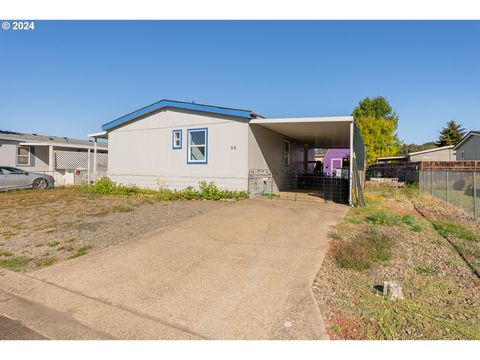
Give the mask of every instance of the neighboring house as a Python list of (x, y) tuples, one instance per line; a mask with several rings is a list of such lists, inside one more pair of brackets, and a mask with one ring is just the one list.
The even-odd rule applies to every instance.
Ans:
[(409, 162), (432, 161), (455, 161), (455, 153), (454, 146), (443, 146), (445, 147), (440, 147), (432, 149), (414, 152), (408, 154), (409, 158)]
[[(364, 171), (364, 145), (351, 116), (298, 118), (266, 119), (252, 111), (168, 100), (162, 100), (102, 125), (102, 132), (89, 136), (109, 138), (108, 176), (116, 182), (154, 188), (159, 186), (180, 189), (190, 186), (197, 187), (200, 180), (213, 181), (221, 188), (247, 191), (250, 178), (255, 174), (265, 174), (272, 177), (275, 191), (283, 189), (290, 175), (299, 173), (303, 174), (309, 171), (309, 164), (315, 161), (314, 148), (348, 148), (358, 163), (357, 169)], [(350, 165), (350, 188), (351, 190), (353, 169)]]
[(480, 160), (480, 130), (475, 131), (471, 131), (455, 146), (456, 154), (456, 160), (459, 161), (476, 160)]
[(412, 152), (405, 156), (401, 156), (385, 157), (377, 158), (377, 164), (402, 163), (411, 162), (434, 161), (455, 161), (455, 151), (454, 146), (445, 146), (416, 152)]
[[(84, 140), (72, 139), (64, 137), (39, 135), (35, 134), (26, 134), (0, 130), (0, 166), (9, 166), (16, 167), (31, 172), (36, 172), (48, 174), (54, 177), (56, 186), (70, 185), (74, 183), (75, 169), (91, 169), (93, 174), (94, 169), (107, 171), (107, 143), (95, 142)], [(94, 167), (95, 161), (97, 166)]]
[(336, 169), (341, 169), (344, 167), (344, 163), (350, 155), (349, 149), (328, 149), (325, 156), (323, 164), (323, 168), (325, 173), (330, 174), (335, 173)]
[(389, 157), (381, 157), (377, 158), (376, 163), (377, 164), (393, 164), (404, 163), (408, 162), (409, 158), (408, 156), (393, 156)]

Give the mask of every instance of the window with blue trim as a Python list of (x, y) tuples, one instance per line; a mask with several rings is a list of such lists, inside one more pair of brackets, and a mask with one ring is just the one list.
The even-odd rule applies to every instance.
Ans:
[(208, 148), (208, 136), (206, 127), (201, 129), (188, 129), (188, 147), (187, 162), (190, 163), (207, 164)]
[(172, 141), (172, 148), (175, 149), (181, 149), (182, 147), (182, 130), (173, 130)]

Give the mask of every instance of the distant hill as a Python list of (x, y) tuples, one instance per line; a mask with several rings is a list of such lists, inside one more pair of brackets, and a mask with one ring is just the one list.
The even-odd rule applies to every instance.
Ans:
[(437, 146), (433, 141), (431, 142), (427, 142), (423, 144), (418, 145), (416, 144), (402, 144), (402, 145), (397, 155), (400, 156), (404, 156), (408, 154), (408, 153), (426, 150), (437, 148)]

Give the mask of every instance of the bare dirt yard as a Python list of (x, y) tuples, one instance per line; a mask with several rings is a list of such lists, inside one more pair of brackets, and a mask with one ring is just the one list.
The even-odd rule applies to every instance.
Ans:
[(161, 201), (147, 196), (112, 196), (92, 194), (78, 191), (72, 188), (39, 191), (28, 190), (0, 193), (0, 267), (16, 271), (27, 271), (47, 266), (92, 252), (171, 224), (177, 222), (227, 204), (223, 201), (190, 200), (186, 201)]
[[(480, 339), (480, 223), (459, 210), (437, 199), (411, 188), (401, 189), (385, 187), (366, 189), (367, 207), (351, 209), (345, 220), (330, 233), (331, 243), (329, 252), (313, 285), (313, 290), (323, 316), (330, 338), (335, 339)], [(395, 281), (402, 286), (404, 299), (393, 301), (382, 293), (384, 281)]]

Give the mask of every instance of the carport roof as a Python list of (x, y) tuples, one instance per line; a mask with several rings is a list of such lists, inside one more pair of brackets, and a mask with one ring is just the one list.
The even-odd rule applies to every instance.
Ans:
[(333, 117), (317, 117), (295, 118), (284, 118), (254, 119), (250, 120), (250, 124), (257, 125), (267, 128), (295, 140), (299, 141), (321, 148), (350, 148), (350, 126), (353, 122), (353, 116), (337, 116)]

